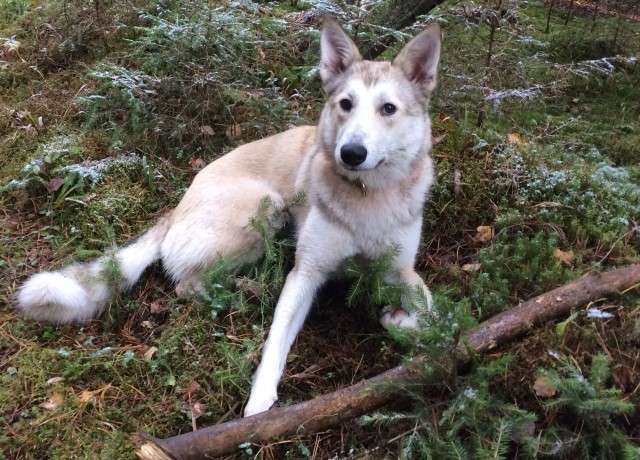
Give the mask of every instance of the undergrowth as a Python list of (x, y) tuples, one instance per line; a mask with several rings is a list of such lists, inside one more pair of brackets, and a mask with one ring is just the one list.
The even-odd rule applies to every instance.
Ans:
[[(434, 293), (435, 307), (430, 315), (418, 293), (385, 282), (394, 251), (377, 260), (350, 259), (339, 277), (347, 283), (329, 283), (291, 353), (280, 392), (283, 404), (297, 402), (368, 377), (413, 356), (426, 356), (424, 371), (436, 385), (406, 388), (407, 400), (317, 436), (294, 436), (261, 446), (243, 445), (243, 455), (264, 458), (638, 458), (638, 351), (640, 332), (639, 302), (632, 292), (590, 305), (589, 314), (575, 312), (559, 325), (545, 325), (532, 335), (483, 357), (476, 355), (461, 373), (455, 366), (455, 347), (464, 346), (464, 334), (481, 321), (515, 304), (586, 273), (638, 260), (640, 209), (640, 80), (638, 23), (611, 15), (571, 17), (566, 27), (564, 10), (552, 11), (549, 33), (545, 32), (548, 11), (540, 1), (519, 2), (517, 14), (495, 12), (491, 3), (449, 1), (397, 31), (387, 26), (401, 2), (247, 1), (42, 1), (0, 0), (0, 275), (4, 282), (0, 297), (0, 452), (7, 458), (132, 458), (133, 433), (143, 430), (161, 438), (240, 416), (283, 281), (293, 262), (295, 230), (273, 231), (266, 200), (251, 225), (265, 237), (260, 260), (240, 268), (221, 261), (203, 279), (204, 293), (199, 299), (180, 301), (158, 267), (151, 269), (134, 291), (118, 299), (99, 322), (73, 326), (39, 325), (18, 317), (12, 307), (16, 287), (29, 274), (80, 259), (88, 260), (136, 236), (179, 200), (194, 174), (210, 161), (239, 144), (317, 119), (323, 98), (316, 77), (319, 14), (329, 10), (338, 15), (366, 52), (379, 48), (387, 58), (428, 22), (438, 21), (445, 31), (439, 87), (431, 104), (438, 176), (425, 211), (423, 242), (416, 263)], [(381, 307), (414, 301), (425, 325), (419, 333), (385, 332), (376, 324)], [(303, 196), (288, 205), (302, 205)]]

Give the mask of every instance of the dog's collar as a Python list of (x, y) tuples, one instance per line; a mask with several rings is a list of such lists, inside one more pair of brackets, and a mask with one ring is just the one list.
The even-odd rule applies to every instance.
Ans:
[(358, 189), (361, 193), (363, 197), (367, 197), (367, 187), (365, 183), (359, 178), (353, 179), (351, 179), (341, 174), (338, 174), (342, 179), (344, 181), (348, 184)]

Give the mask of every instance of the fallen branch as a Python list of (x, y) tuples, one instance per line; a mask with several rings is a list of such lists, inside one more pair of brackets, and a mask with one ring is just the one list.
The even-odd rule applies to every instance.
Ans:
[[(406, 365), (402, 365), (352, 386), (291, 406), (276, 408), (250, 417), (238, 419), (165, 439), (155, 439), (142, 434), (147, 441), (135, 452), (141, 460), (186, 460), (211, 458), (235, 452), (240, 444), (247, 442), (263, 442), (278, 436), (316, 432), (350, 419), (365, 414), (390, 402), (410, 384), (429, 384), (419, 369), (424, 363), (424, 358), (415, 358)], [(462, 341), (466, 347), (459, 346), (458, 358), (462, 364), (470, 358), (467, 350), (484, 353), (525, 333), (535, 326), (567, 314), (574, 308), (580, 307), (606, 296), (620, 294), (640, 284), (640, 263), (629, 266), (602, 273), (588, 274), (575, 281), (529, 300), (482, 323), (465, 335)]]

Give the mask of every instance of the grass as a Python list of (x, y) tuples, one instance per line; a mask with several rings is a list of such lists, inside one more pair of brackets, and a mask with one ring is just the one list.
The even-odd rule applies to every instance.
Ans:
[[(207, 281), (207, 297), (180, 302), (159, 267), (152, 267), (132, 293), (117, 300), (100, 320), (81, 326), (46, 326), (20, 318), (12, 308), (14, 289), (31, 273), (95, 256), (136, 236), (176, 203), (201, 166), (241, 143), (316, 119), (323, 99), (312, 71), (317, 59), (318, 32), (314, 25), (301, 25), (300, 18), (313, 2), (233, 3), (220, 1), (156, 2), (111, 0), (106, 2), (0, 0), (0, 275), (5, 282), (0, 289), (0, 450), (4, 458), (131, 458), (137, 430), (163, 437), (240, 416), (285, 272), (292, 264), (293, 243), (288, 235), (268, 236), (266, 257), (253, 267), (216, 266)], [(346, 281), (331, 282), (323, 291), (290, 356), (280, 393), (283, 404), (304, 400), (379, 373), (415, 352), (445, 359), (462, 331), (515, 303), (587, 272), (637, 261), (640, 242), (636, 226), (640, 216), (640, 106), (640, 67), (631, 60), (618, 59), (611, 72), (598, 58), (639, 56), (639, 23), (625, 21), (614, 45), (617, 17), (601, 16), (591, 33), (591, 17), (577, 14), (566, 27), (560, 10), (553, 13), (549, 35), (542, 1), (521, 2), (516, 23), (500, 22), (489, 68), (486, 64), (490, 28), (472, 10), (448, 1), (432, 13), (445, 30), (440, 86), (432, 104), (438, 179), (425, 213), (423, 244), (416, 264), (434, 290), (440, 313), (418, 337), (385, 333), (377, 323), (377, 308), (399, 295), (380, 280), (387, 261), (350, 261)], [(638, 458), (638, 364), (640, 345), (639, 297), (632, 293), (592, 305), (612, 317), (592, 318), (581, 312), (474, 362), (461, 376), (445, 371), (441, 385), (416, 394), (386, 410), (316, 435), (296, 436), (246, 448), (236, 458), (370, 457), (375, 458)], [(365, 42), (376, 29), (348, 8), (343, 18), (360, 23)], [(544, 375), (556, 394), (543, 398), (533, 387)], [(94, 168), (103, 163), (98, 179), (79, 173), (77, 167)], [(524, 100), (509, 90), (531, 90)]]

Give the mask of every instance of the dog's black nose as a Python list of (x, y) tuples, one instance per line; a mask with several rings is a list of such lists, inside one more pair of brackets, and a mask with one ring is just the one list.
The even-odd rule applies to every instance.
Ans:
[(359, 165), (365, 161), (367, 156), (367, 149), (363, 145), (355, 143), (347, 143), (341, 147), (340, 154), (341, 152), (341, 158), (344, 163), (350, 166), (355, 166)]

